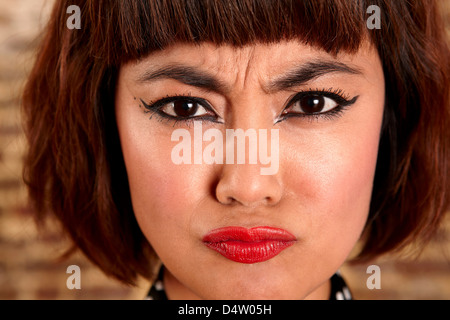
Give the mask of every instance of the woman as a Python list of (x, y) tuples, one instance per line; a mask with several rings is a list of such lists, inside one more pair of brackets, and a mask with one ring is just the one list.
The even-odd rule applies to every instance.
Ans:
[[(106, 273), (132, 285), (139, 275), (152, 279), (159, 273), (158, 285), (151, 288), (150, 298), (190, 299), (318, 299), (351, 298), (337, 271), (359, 239), (363, 245), (358, 260), (368, 259), (401, 248), (415, 240), (428, 240), (436, 230), (448, 206), (449, 110), (449, 52), (436, 1), (249, 1), (80, 1), (57, 1), (24, 94), (25, 127), (30, 147), (23, 174), (39, 219), (51, 211), (83, 252)], [(66, 27), (68, 5), (77, 5), (81, 12), (81, 30)], [(368, 6), (379, 8), (381, 28), (367, 29)]]

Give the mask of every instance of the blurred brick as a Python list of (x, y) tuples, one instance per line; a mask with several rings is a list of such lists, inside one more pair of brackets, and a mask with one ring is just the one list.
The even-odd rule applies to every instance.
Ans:
[(21, 183), (17, 180), (0, 180), (0, 189), (17, 189), (20, 187)]

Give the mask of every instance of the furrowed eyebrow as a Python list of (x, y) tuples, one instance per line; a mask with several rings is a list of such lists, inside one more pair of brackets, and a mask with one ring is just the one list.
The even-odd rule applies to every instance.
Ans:
[(181, 82), (188, 85), (205, 89), (209, 91), (219, 92), (220, 93), (225, 91), (226, 86), (217, 79), (212, 76), (197, 69), (192, 67), (186, 66), (180, 66), (175, 65), (171, 66), (165, 66), (152, 71), (148, 71), (141, 75), (137, 80), (139, 82), (150, 82), (162, 79), (173, 79)]
[[(311, 61), (303, 64), (289, 71), (283, 75), (270, 81), (264, 89), (268, 92), (275, 92), (285, 90), (302, 85), (321, 76), (331, 73), (342, 73), (358, 75), (362, 75), (361, 71), (344, 63), (332, 61)], [(151, 82), (163, 79), (173, 79), (185, 84), (196, 87), (219, 93), (224, 93), (230, 90), (226, 85), (211, 75), (189, 66), (177, 65), (171, 65), (158, 68), (154, 70), (149, 70), (145, 72), (137, 78), (137, 82)]]
[(314, 61), (312, 62), (308, 62), (290, 71), (269, 83), (266, 89), (270, 92), (274, 92), (289, 89), (293, 87), (304, 85), (308, 82), (326, 74), (339, 72), (342, 73), (358, 75), (362, 75), (361, 71), (344, 63), (331, 61)]

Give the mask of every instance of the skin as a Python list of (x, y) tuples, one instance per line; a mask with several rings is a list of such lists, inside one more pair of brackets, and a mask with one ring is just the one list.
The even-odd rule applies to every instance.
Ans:
[[(380, 60), (376, 50), (366, 42), (356, 54), (341, 53), (335, 56), (295, 41), (287, 41), (274, 44), (254, 44), (241, 48), (204, 43), (200, 45), (177, 44), (121, 67), (117, 85), (115, 109), (120, 138), (129, 180), (134, 212), (142, 231), (166, 267), (164, 281), (168, 299), (329, 299), (330, 278), (344, 262), (360, 236), (367, 218), (375, 170), (384, 103), (384, 78)], [(260, 175), (260, 164), (174, 164), (171, 160), (171, 150), (178, 142), (170, 139), (174, 129), (183, 128), (193, 133), (193, 123), (175, 122), (147, 113), (139, 99), (149, 104), (171, 95), (187, 95), (204, 99), (213, 106), (221, 122), (202, 121), (203, 130), (215, 127), (225, 133), (225, 129), (279, 129), (279, 171), (273, 175)], [(297, 241), (272, 259), (254, 264), (245, 264), (229, 260), (204, 245), (201, 238), (210, 231), (224, 226), (270, 226), (285, 229), (294, 235)], [(357, 101), (336, 117), (320, 118), (291, 117), (276, 122), (291, 97), (301, 90), (324, 89), (343, 90), (349, 99), (358, 96)], [(268, 84), (294, 68), (318, 60), (340, 62), (357, 69), (358, 73), (328, 72), (301, 85), (281, 90), (268, 90)], [(175, 64), (193, 68), (210, 75), (225, 85), (226, 90), (218, 92), (186, 84), (178, 80), (167, 78), (139, 81), (143, 74), (161, 67)]]

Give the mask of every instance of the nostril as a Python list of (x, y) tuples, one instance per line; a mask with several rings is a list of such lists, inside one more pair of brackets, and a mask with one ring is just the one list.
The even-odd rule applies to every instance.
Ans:
[(237, 202), (233, 197), (227, 197), (223, 200), (219, 200), (221, 199), (218, 200), (223, 204), (228, 205), (230, 205)]
[(230, 205), (240, 204), (246, 207), (269, 206), (277, 204), (280, 200), (281, 196), (281, 192), (278, 188), (278, 184), (264, 187), (260, 185), (257, 187), (242, 182), (236, 185), (225, 184), (222, 180), (217, 186), (216, 191), (216, 198), (221, 204)]
[(248, 207), (267, 206), (271, 206), (276, 204), (280, 201), (282, 192), (282, 185), (280, 181), (280, 175), (261, 175), (259, 170), (261, 166), (240, 164), (224, 165), (218, 177), (215, 187), (214, 193), (218, 202), (228, 205), (239, 204)]

